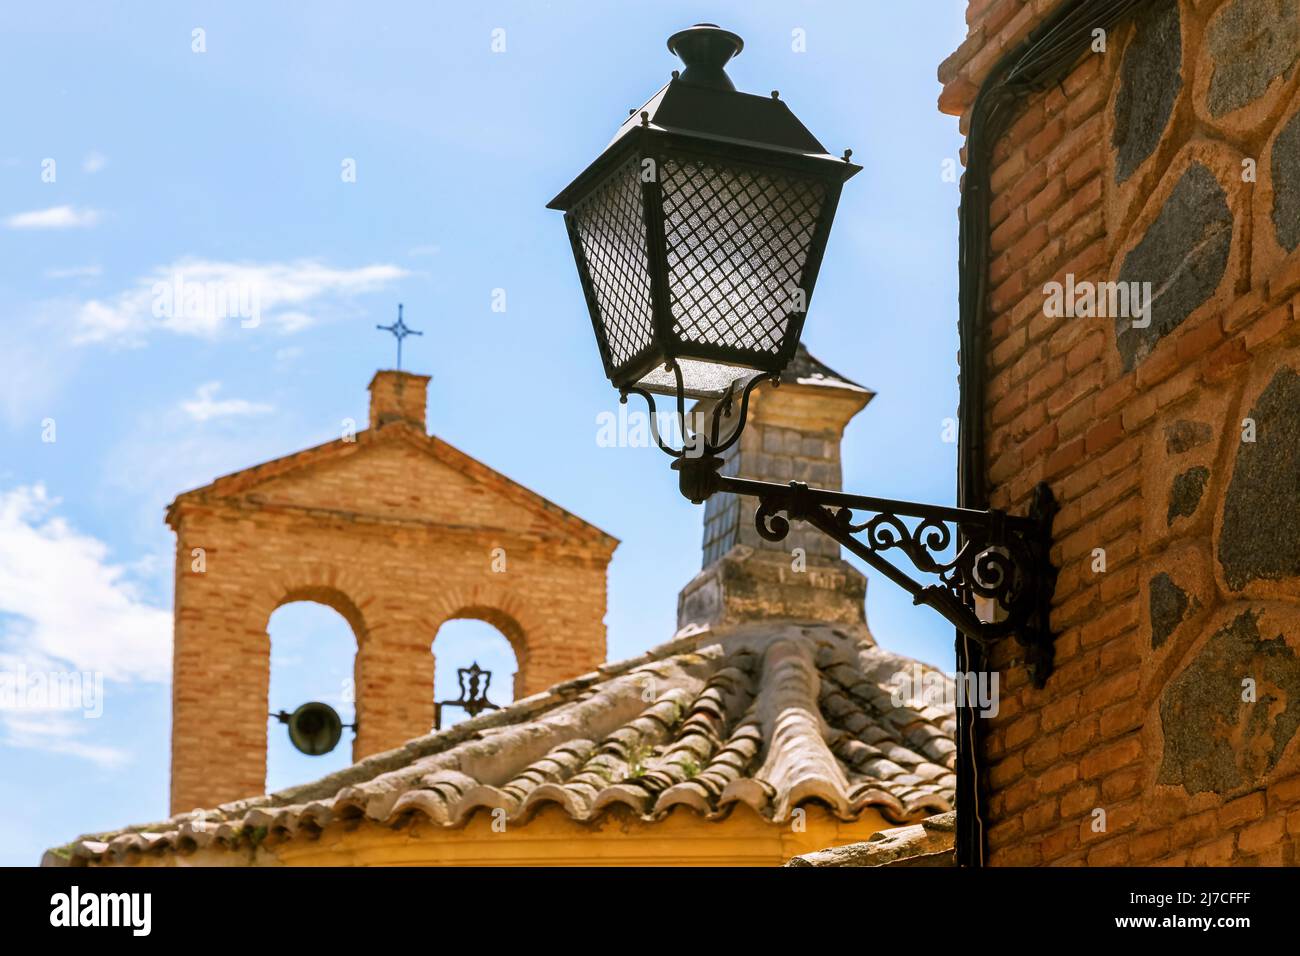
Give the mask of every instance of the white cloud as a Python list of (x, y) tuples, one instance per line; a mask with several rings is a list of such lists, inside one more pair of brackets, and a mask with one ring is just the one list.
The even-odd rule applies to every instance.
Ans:
[(213, 381), (199, 386), (195, 398), (181, 403), (182, 410), (196, 421), (202, 422), (217, 418), (263, 414), (273, 410), (272, 405), (252, 402), (242, 399), (216, 399), (216, 393), (221, 389), (221, 382)]
[(87, 760), (105, 769), (117, 769), (130, 762), (129, 754), (117, 748), (87, 743), (80, 739), (89, 729), (87, 722), (78, 715), (53, 712), (12, 712), (4, 715), (0, 745), (16, 748), (38, 750), (42, 752), (68, 755)]
[(334, 269), (314, 260), (255, 263), (184, 258), (140, 277), (133, 286), (106, 300), (95, 299), (82, 303), (76, 315), (75, 343), (111, 342), (137, 345), (151, 329), (212, 339), (230, 328), (253, 328), (266, 324), (285, 334), (310, 326), (340, 298), (380, 290), (410, 273), (392, 264), (374, 264), (351, 269)]
[(171, 612), (145, 603), (123, 567), (110, 562), (106, 544), (76, 530), (54, 512), (58, 502), (39, 484), (0, 491), (0, 646), (25, 660), (58, 662), (75, 670), (102, 673), (104, 680), (166, 681), (170, 675)]
[(89, 265), (63, 268), (51, 268), (44, 270), (43, 276), (48, 279), (89, 278), (95, 278), (102, 275), (102, 267), (98, 265)]
[(277, 314), (276, 319), (279, 328), (286, 333), (292, 333), (300, 331), (309, 327), (315, 323), (315, 318), (307, 313), (297, 312), (285, 312)]
[(51, 229), (84, 228), (92, 227), (99, 222), (100, 214), (97, 210), (74, 207), (70, 205), (61, 205), (41, 210), (37, 210), (11, 215), (4, 220), (4, 224), (11, 229)]
[(95, 341), (103, 341), (114, 338), (120, 338), (127, 344), (139, 344), (140, 340), (136, 334), (137, 326), (129, 312), (125, 310), (111, 307), (97, 300), (92, 300), (83, 304), (76, 313), (73, 343), (78, 344)]
[(93, 150), (83, 158), (82, 165), (83, 171), (92, 175), (102, 170), (108, 163), (108, 158), (97, 150)]

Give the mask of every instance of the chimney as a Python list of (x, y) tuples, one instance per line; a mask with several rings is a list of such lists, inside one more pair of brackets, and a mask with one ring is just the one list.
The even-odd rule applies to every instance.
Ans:
[[(703, 570), (679, 593), (678, 626), (706, 625), (714, 628), (760, 618), (790, 618), (831, 622), (866, 630), (865, 609), (866, 578), (841, 558), (839, 545), (804, 522), (794, 522), (786, 539), (770, 543), (758, 534), (754, 522), (757, 499), (721, 493), (709, 498), (704, 509)], [(722, 473), (784, 484), (794, 480), (835, 491), (842, 488), (840, 445), (845, 426), (870, 400), (875, 393), (833, 372), (800, 346), (777, 388), (764, 383), (751, 396), (747, 425), (738, 442), (725, 452)], [(712, 406), (701, 403), (695, 411), (708, 413)]]
[(375, 373), (369, 386), (371, 395), (369, 419), (370, 428), (377, 429), (394, 422), (403, 422), (419, 429), (422, 433), (426, 431), (426, 417), (427, 387), (430, 377), (401, 371), (382, 370)]

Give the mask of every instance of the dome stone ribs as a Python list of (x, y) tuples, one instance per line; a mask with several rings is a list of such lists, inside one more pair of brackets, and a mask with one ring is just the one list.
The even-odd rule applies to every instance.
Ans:
[(105, 843), (105, 851), (115, 862), (124, 863), (134, 862), (140, 855), (165, 847), (168, 841), (164, 834), (155, 832), (144, 831), (121, 834)]
[(591, 757), (596, 747), (592, 741), (579, 738), (559, 745), (539, 760), (531, 764), (500, 788), (481, 785), (466, 794), (462, 802), (461, 813), (466, 816), (479, 807), (493, 809), (502, 808), (507, 811), (508, 819), (517, 818), (531, 794), (540, 787), (549, 784), (561, 784), (575, 774)]
[[(523, 813), (528, 797), (540, 787), (565, 781), (588, 759), (595, 747), (590, 740), (576, 739), (559, 744), (541, 758), (528, 765), (501, 787), (485, 784), (465, 775), (444, 776), (444, 772), (432, 774), (419, 783), (428, 789), (407, 791), (398, 801), (393, 810), (394, 819), (414, 811), (424, 812), (433, 822), (457, 827), (466, 823), (477, 809), (504, 810), (509, 820), (518, 820)], [(445, 812), (437, 811), (436, 807), (445, 807)]]
[(843, 767), (828, 747), (824, 735), (824, 719), (819, 708), (820, 676), (811, 642), (784, 636), (768, 645), (764, 658), (758, 714), (764, 728), (767, 745), (762, 766), (754, 776), (754, 782), (765, 784), (775, 792), (770, 819), (778, 824), (789, 818), (791, 811), (807, 800), (821, 800), (843, 820), (852, 819), (849, 783)]
[(457, 770), (441, 769), (428, 774), (420, 778), (416, 787), (401, 794), (394, 803), (386, 822), (397, 825), (407, 822), (413, 810), (421, 812), (433, 822), (442, 826), (450, 826), (460, 822), (460, 815), (456, 812), (464, 796), (479, 785), (477, 780)]
[(762, 728), (757, 713), (757, 701), (751, 697), (751, 703), (722, 746), (702, 772), (663, 791), (656, 802), (654, 810), (656, 816), (666, 815), (673, 806), (684, 805), (709, 818), (725, 815), (729, 803), (739, 800), (748, 804), (757, 812), (765, 814), (771, 791), (760, 788), (761, 800), (748, 792), (737, 793), (736, 788), (744, 782), (753, 782), (747, 775), (756, 763), (763, 746)]
[(299, 829), (318, 838), (323, 829), (336, 818), (333, 806), (334, 800), (315, 800), (305, 805), (301, 810), (299, 816)]

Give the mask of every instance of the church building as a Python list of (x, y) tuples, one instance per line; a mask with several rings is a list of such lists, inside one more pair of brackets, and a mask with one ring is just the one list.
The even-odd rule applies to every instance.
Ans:
[[(800, 854), (860, 842), (896, 826), (870, 844), (879, 862), (951, 863), (955, 716), (950, 700), (899, 698), (898, 680), (921, 672), (942, 683), (947, 677), (876, 645), (865, 619), (866, 580), (825, 537), (798, 529), (779, 544), (760, 538), (753, 525), (753, 501), (711, 501), (705, 513), (702, 569), (680, 594), (678, 631), (659, 647), (615, 664), (605, 661), (606, 571), (616, 539), (425, 432), (426, 376), (381, 370), (372, 380), (369, 429), (228, 476), (177, 497), (166, 516), (177, 537), (171, 819), (83, 838), (46, 854), (46, 864), (99, 865), (691, 865), (779, 865)], [(266, 795), (268, 620), (275, 608), (294, 599), (320, 602), (342, 613), (357, 637), (355, 765), (312, 782)], [(845, 426), (873, 397), (801, 349), (776, 389), (764, 384), (753, 396), (749, 427), (728, 454), (727, 473), (840, 488), (840, 442)], [(430, 637), (446, 619), (488, 620), (508, 637), (519, 662), (513, 703), (435, 731)]]

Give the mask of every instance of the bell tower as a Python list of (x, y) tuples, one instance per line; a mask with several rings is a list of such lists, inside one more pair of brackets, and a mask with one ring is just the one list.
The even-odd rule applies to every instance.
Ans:
[(340, 612), (356, 637), (354, 761), (401, 746), (434, 728), (434, 639), (446, 620), (477, 619), (496, 627), (510, 644), (518, 664), (514, 696), (526, 696), (600, 666), (605, 660), (606, 573), (616, 539), (425, 431), (428, 376), (381, 369), (370, 382), (369, 427), (355, 432), (349, 418), (338, 439), (236, 472), (176, 497), (166, 516), (177, 537), (173, 662), (172, 811), (186, 812), (264, 793), (269, 709), (270, 617), (283, 604), (309, 600)]

